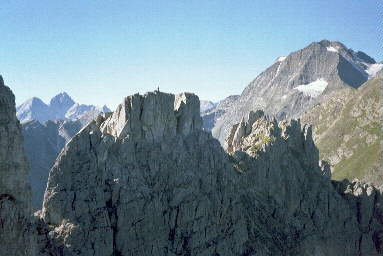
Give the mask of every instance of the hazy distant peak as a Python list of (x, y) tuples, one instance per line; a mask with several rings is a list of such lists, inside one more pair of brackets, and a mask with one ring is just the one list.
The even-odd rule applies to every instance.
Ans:
[(101, 109), (101, 111), (105, 113), (112, 112), (112, 110), (110, 110), (105, 104)]
[(24, 102), (21, 106), (27, 106), (38, 105), (42, 105), (47, 106), (40, 98), (36, 97), (33, 97)]
[(71, 106), (75, 104), (75, 103), (71, 97), (65, 92), (62, 92), (52, 98), (50, 102), (50, 105), (54, 107), (54, 106), (59, 105)]
[(61, 92), (52, 98), (49, 105), (45, 104), (42, 100), (36, 97), (29, 99), (17, 107), (17, 116), (19, 120), (23, 123), (32, 120), (37, 120), (44, 124), (47, 120), (51, 120), (55, 121), (60, 120), (69, 120), (84, 119), (84, 123), (93, 118), (102, 112), (111, 112), (110, 109), (105, 106), (101, 108), (91, 105), (86, 105), (77, 103), (65, 92)]
[(214, 107), (218, 104), (211, 101), (201, 100), (200, 101), (200, 111), (201, 113), (204, 112), (208, 111), (214, 108)]

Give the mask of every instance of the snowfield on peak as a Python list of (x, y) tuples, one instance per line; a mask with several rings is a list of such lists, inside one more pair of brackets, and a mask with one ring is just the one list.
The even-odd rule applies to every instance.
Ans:
[(328, 48), (327, 46), (327, 51), (334, 52), (338, 52), (338, 49), (334, 48), (336, 47), (329, 46)]
[(286, 56), (282, 56), (278, 58), (277, 61), (280, 62), (284, 61), (287, 57)]
[(375, 64), (371, 64), (366, 71), (370, 78), (371, 77), (375, 77), (378, 72), (383, 69), (383, 63), (377, 63)]
[(323, 93), (323, 92), (326, 88), (328, 84), (328, 82), (321, 78), (320, 78), (308, 84), (303, 85), (299, 85), (294, 88), (313, 98), (318, 96)]

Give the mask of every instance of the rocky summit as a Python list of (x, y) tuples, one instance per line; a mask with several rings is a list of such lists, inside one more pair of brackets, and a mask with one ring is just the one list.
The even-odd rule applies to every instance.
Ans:
[(208, 113), (204, 114), (205, 127), (212, 130), (213, 135), (220, 140), (222, 144), (229, 133), (232, 126), (237, 123), (251, 111), (262, 110), (280, 120), (297, 117), (305, 111), (322, 101), (323, 96), (342, 88), (358, 88), (368, 79), (376, 74), (377, 70), (381, 69), (383, 65), (378, 63), (363, 52), (356, 52), (340, 43), (323, 40), (319, 42), (315, 42), (300, 50), (293, 52), (286, 57), (280, 57), (268, 68), (260, 74), (247, 86), (239, 97), (229, 98), (225, 101), (230, 101), (231, 108), (221, 108), (220, 104)]
[(0, 75), (0, 242), (0, 255), (13, 255), (17, 256), (26, 255), (34, 255), (34, 251), (35, 243), (30, 219), (31, 211), (31, 191), (28, 182), (27, 163), (23, 148), (23, 142), (20, 124), (16, 117), (15, 106), (15, 97), (9, 88), (5, 85), (2, 77)]
[(297, 120), (278, 122), (269, 118), (262, 112), (250, 112), (248, 117), (232, 127), (227, 139), (228, 151), (224, 151), (217, 140), (203, 130), (198, 96), (187, 93), (176, 95), (154, 92), (125, 98), (113, 114), (103, 114), (83, 128), (64, 148), (50, 172), (41, 215), (41, 222), (47, 225), (38, 233), (40, 255), (317, 255), (381, 255), (383, 251), (383, 209), (381, 192), (368, 184), (346, 181), (340, 182), (330, 181), (329, 165), (319, 161), (319, 153), (313, 141), (311, 126), (303, 126)]

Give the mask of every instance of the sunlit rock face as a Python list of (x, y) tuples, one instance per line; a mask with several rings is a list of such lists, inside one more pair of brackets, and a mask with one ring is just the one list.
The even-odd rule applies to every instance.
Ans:
[(319, 165), (318, 151), (313, 143), (310, 126), (301, 127), (300, 121), (280, 122), (267, 118), (262, 112), (250, 113), (248, 120), (234, 126), (227, 140), (230, 149), (225, 153), (218, 141), (202, 130), (198, 97), (192, 94), (172, 95), (159, 92), (128, 96), (113, 114), (101, 115), (78, 133), (66, 146), (51, 170), (44, 198), (42, 217), (47, 224), (51, 249), (64, 255), (321, 255), (378, 255), (382, 252), (381, 193), (371, 186), (357, 182), (334, 183), (330, 181), (327, 168)]
[(5, 86), (2, 78), (0, 75), (0, 255), (34, 255), (34, 240), (32, 234), (32, 226), (30, 221), (31, 211), (31, 194), (28, 182), (27, 164), (23, 148), (23, 144), (20, 124), (16, 117), (15, 106), (15, 99), (13, 94), (9, 88)]
[(340, 89), (345, 88), (352, 89), (360, 87), (370, 77), (370, 73), (374, 75), (383, 65), (376, 64), (374, 60), (361, 52), (355, 52), (341, 43), (324, 40), (318, 42), (314, 42), (302, 49), (291, 53), (286, 57), (280, 58), (264, 71), (257, 76), (243, 91), (240, 96), (229, 97), (222, 102), (230, 102), (230, 107), (226, 108), (226, 104), (218, 104), (215, 108), (204, 114), (204, 127), (212, 131), (213, 135), (225, 146), (224, 142), (234, 124), (238, 123), (252, 111), (262, 110), (280, 120), (297, 117), (317, 104), (322, 102), (323, 96)]

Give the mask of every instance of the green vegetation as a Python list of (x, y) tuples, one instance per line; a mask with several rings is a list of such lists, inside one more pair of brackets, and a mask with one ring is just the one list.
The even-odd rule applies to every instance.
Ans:
[[(381, 153), (380, 142), (382, 139), (382, 130), (379, 109), (382, 103), (381, 94), (382, 78), (374, 78), (366, 82), (363, 86), (351, 93), (345, 91), (341, 91), (323, 104), (313, 109), (307, 116), (303, 116), (303, 122), (310, 119), (315, 128), (316, 142), (322, 159), (326, 160), (330, 160), (339, 155), (342, 159), (333, 166), (332, 178), (338, 180), (346, 178), (351, 180), (355, 178), (364, 179), (369, 176), (368, 181), (376, 182), (380, 185), (376, 180), (373, 173), (381, 167), (380, 158)], [(370, 137), (369, 145), (365, 140)]]
[(267, 144), (271, 142), (271, 138), (268, 136), (261, 134), (263, 135), (258, 135), (255, 139), (256, 143), (251, 146), (250, 150), (253, 152), (259, 152), (257, 151), (261, 150), (262, 146)]
[(343, 160), (336, 165), (335, 165), (333, 174), (332, 178), (336, 180), (341, 180), (345, 178), (351, 180), (355, 178), (361, 179), (365, 177), (368, 173), (370, 171), (374, 168), (379, 161), (380, 155), (380, 144), (377, 142), (369, 146), (364, 145), (357, 148), (352, 157)]

